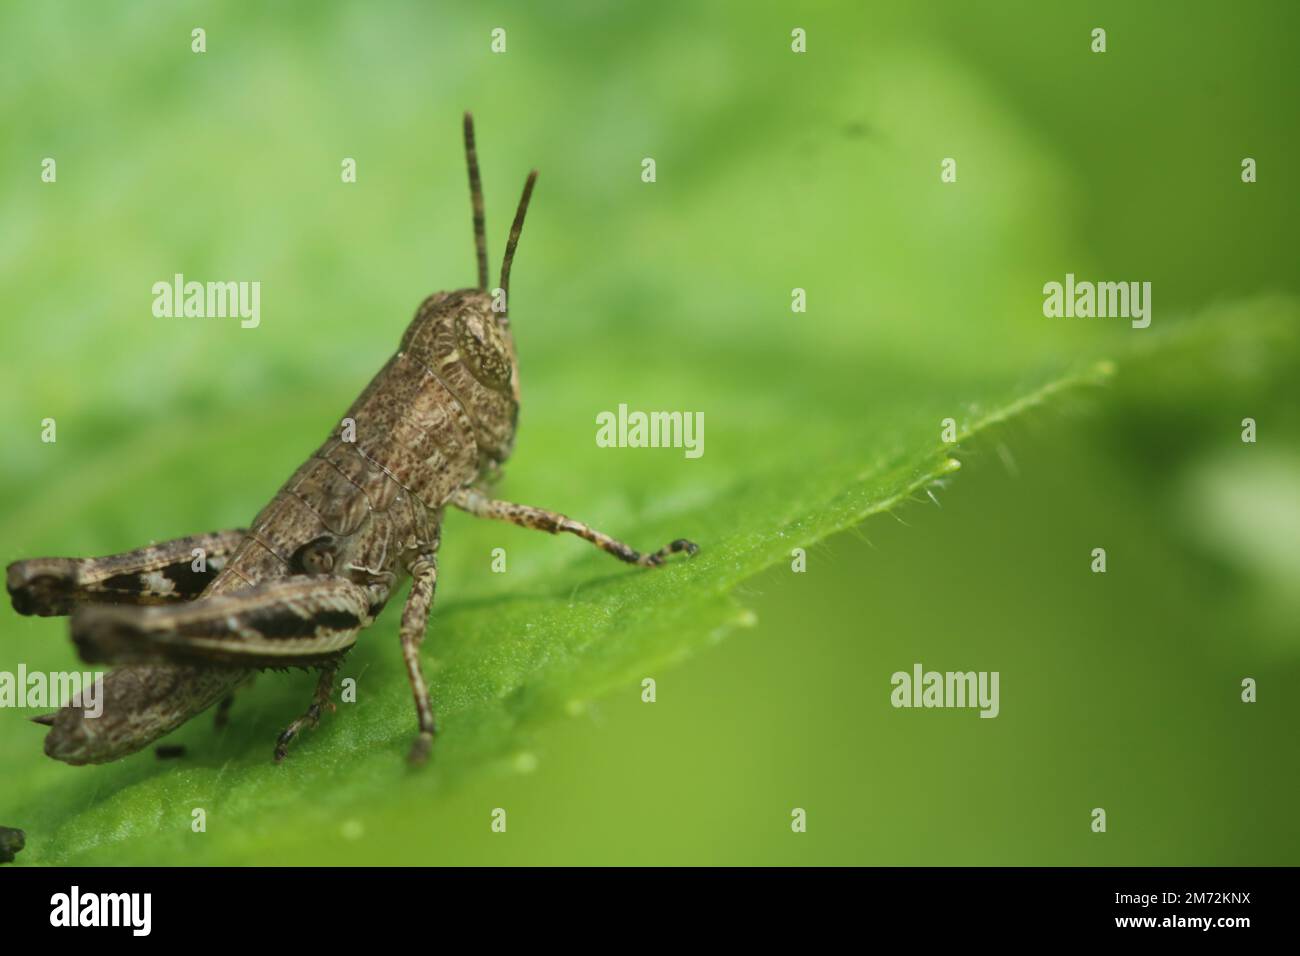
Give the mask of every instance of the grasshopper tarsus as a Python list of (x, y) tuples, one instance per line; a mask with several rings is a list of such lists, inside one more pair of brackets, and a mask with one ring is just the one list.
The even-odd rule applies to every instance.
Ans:
[(657, 567), (663, 565), (669, 556), (673, 554), (685, 552), (688, 557), (694, 557), (699, 551), (698, 545), (687, 539), (677, 539), (652, 554), (640, 556), (635, 563), (644, 566)]
[(307, 726), (306, 722), (300, 718), (279, 734), (273, 754), (273, 759), (276, 764), (280, 764), (287, 758), (289, 745), (297, 738), (303, 726)]
[(413, 742), (407, 757), (407, 762), (413, 766), (421, 766), (427, 762), (431, 753), (435, 734), (428, 731), (422, 731)]

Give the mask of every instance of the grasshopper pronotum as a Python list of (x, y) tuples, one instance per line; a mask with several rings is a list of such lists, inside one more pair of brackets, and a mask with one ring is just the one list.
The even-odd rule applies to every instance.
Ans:
[[(530, 528), (575, 534), (624, 561), (643, 566), (660, 565), (669, 553), (698, 550), (683, 538), (647, 555), (562, 514), (492, 499), (483, 488), (512, 450), (519, 404), (519, 372), (508, 314), (508, 287), (511, 265), (536, 177), (529, 173), (507, 242), (498, 290), (489, 291), (483, 203), (471, 115), (465, 114), (464, 130), (478, 271), (478, 287), (434, 294), (422, 302), (397, 351), (356, 400), (332, 435), (292, 476), (248, 528), (179, 539), (108, 557), (30, 559), (9, 565), (6, 582), (16, 610), (23, 614), (69, 615), (72, 637), (84, 661), (121, 665), (103, 681), (103, 714), (91, 719), (73, 705), (35, 720), (52, 727), (44, 743), (47, 755), (74, 764), (105, 762), (135, 752), (219, 701), (218, 720), (223, 720), (233, 691), (260, 668), (315, 667), (320, 675), (310, 708), (278, 736), (276, 760), (304, 726), (315, 726), (330, 700), (339, 663), (408, 574), (413, 582), (401, 617), (400, 640), (420, 728), (409, 758), (421, 763), (430, 753), (436, 725), (418, 655), (434, 595), (442, 511), (445, 505)], [(193, 555), (201, 550), (206, 569), (196, 572)]]

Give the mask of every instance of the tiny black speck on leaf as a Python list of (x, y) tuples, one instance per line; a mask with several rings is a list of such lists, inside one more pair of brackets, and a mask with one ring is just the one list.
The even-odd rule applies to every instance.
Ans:
[(0, 863), (6, 863), (13, 862), (17, 853), (25, 847), (25, 835), (24, 830), (0, 826)]

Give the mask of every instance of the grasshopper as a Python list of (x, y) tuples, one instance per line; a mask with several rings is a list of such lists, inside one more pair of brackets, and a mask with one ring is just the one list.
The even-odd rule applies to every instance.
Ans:
[(476, 516), (584, 539), (623, 561), (645, 567), (661, 565), (672, 552), (697, 553), (696, 545), (682, 538), (647, 554), (563, 514), (495, 499), (486, 492), (513, 448), (520, 400), (519, 371), (508, 311), (510, 270), (538, 172), (528, 174), (508, 238), (497, 289), (489, 291), (485, 217), (472, 117), (465, 113), (464, 131), (478, 274), (477, 287), (433, 294), (422, 302), (394, 354), (356, 400), (325, 443), (301, 466), (246, 528), (178, 539), (104, 558), (30, 558), (7, 567), (7, 587), (19, 614), (70, 615), (71, 637), (85, 662), (117, 665), (103, 682), (103, 713), (96, 719), (71, 706), (34, 720), (51, 727), (44, 744), (47, 755), (71, 764), (103, 763), (135, 752), (218, 702), (217, 723), (224, 721), (234, 691), (261, 669), (299, 667), (320, 672), (310, 707), (278, 736), (274, 753), (278, 763), (301, 730), (316, 725), (331, 699), (340, 662), (408, 576), (412, 584), (401, 616), (400, 641), (419, 728), (408, 758), (415, 764), (427, 760), (435, 734), (435, 719), (419, 656), (434, 596), (442, 514), (448, 504)]

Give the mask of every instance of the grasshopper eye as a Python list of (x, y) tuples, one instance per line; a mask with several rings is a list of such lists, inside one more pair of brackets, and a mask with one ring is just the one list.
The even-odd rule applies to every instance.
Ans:
[(511, 382), (512, 366), (508, 351), (495, 322), (486, 320), (474, 313), (462, 312), (457, 317), (455, 323), (457, 350), (462, 360), (473, 376), (486, 387), (496, 391), (508, 391)]
[(337, 541), (331, 536), (321, 536), (301, 546), (293, 555), (290, 564), (296, 573), (308, 575), (318, 575), (330, 573), (334, 566), (337, 547)]

